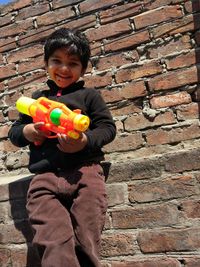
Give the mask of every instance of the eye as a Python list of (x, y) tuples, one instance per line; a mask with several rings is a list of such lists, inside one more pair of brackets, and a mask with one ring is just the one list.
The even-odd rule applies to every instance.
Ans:
[(69, 65), (72, 67), (74, 67), (79, 66), (79, 62), (73, 61), (68, 63), (70, 64)]
[(57, 64), (61, 64), (61, 61), (60, 60), (55, 58), (56, 59), (52, 59), (52, 63)]

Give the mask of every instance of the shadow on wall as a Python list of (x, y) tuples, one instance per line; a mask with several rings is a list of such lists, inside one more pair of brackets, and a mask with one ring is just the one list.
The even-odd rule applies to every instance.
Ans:
[(200, 115), (200, 84), (199, 86), (200, 76), (200, 38), (200, 4), (199, 0), (193, 0), (192, 3), (192, 8), (194, 27), (194, 34), (193, 39), (194, 37), (196, 47), (195, 48), (195, 57), (196, 55), (195, 62), (197, 70), (197, 88), (194, 94), (193, 96), (192, 94), (193, 101), (198, 103), (199, 113)]
[[(13, 246), (13, 255), (17, 255), (13, 261), (11, 266), (16, 267), (41, 267), (40, 260), (35, 247), (31, 244), (33, 236), (32, 230), (28, 220), (28, 216), (26, 208), (26, 203), (27, 193), (31, 179), (32, 179), (33, 175), (28, 176), (28, 177), (21, 179), (9, 184), (9, 198), (11, 210), (11, 216), (13, 220), (15, 227), (19, 234), (13, 234), (12, 244), (20, 244), (24, 243), (27, 248), (22, 251), (18, 249)], [(111, 162), (103, 162), (102, 165), (104, 172), (106, 180), (108, 179), (109, 174), (111, 166)]]
[(14, 240), (11, 242), (15, 244), (20, 244), (25, 243), (28, 249), (20, 250), (13, 246), (13, 254), (16, 255), (12, 266), (19, 267), (25, 266), (26, 267), (41, 267), (40, 261), (36, 250), (31, 243), (33, 236), (32, 230), (30, 226), (28, 221), (28, 217), (26, 209), (26, 198), (27, 192), (32, 176), (28, 177), (9, 184), (9, 195), (11, 210), (11, 215), (13, 219), (16, 230), (19, 232), (16, 236), (14, 234)]

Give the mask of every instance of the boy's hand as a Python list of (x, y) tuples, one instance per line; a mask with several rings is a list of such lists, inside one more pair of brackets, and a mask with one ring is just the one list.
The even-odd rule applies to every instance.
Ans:
[(86, 146), (87, 142), (87, 136), (83, 133), (82, 133), (79, 138), (75, 140), (71, 138), (70, 138), (64, 134), (58, 134), (58, 138), (59, 144), (57, 145), (59, 149), (63, 152), (70, 153), (74, 153), (80, 151)]
[(35, 123), (27, 124), (23, 129), (23, 133), (26, 139), (31, 142), (38, 142), (42, 143), (45, 139), (46, 138), (46, 134), (42, 131), (41, 132), (40, 127), (44, 125), (44, 122), (39, 122)]

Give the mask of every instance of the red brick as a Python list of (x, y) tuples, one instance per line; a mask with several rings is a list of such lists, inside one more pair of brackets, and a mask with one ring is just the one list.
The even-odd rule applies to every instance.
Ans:
[(107, 152), (128, 151), (130, 150), (137, 149), (142, 146), (142, 145), (144, 141), (141, 133), (138, 133), (134, 134), (123, 136), (124, 135), (116, 137), (114, 141), (105, 146), (104, 149)]
[(101, 256), (105, 257), (112, 256), (126, 255), (135, 254), (134, 246), (133, 246), (135, 239), (134, 235), (133, 235), (130, 233), (114, 233), (112, 234), (106, 234), (102, 236), (101, 249)]
[(10, 14), (8, 14), (2, 17), (0, 17), (0, 23), (1, 27), (5, 27), (4, 26), (12, 23), (12, 15)]
[(134, 208), (128, 208), (121, 210), (116, 210), (111, 212), (112, 219), (112, 223), (114, 228), (126, 229), (139, 228), (147, 228), (147, 227), (151, 228), (156, 226), (157, 227), (169, 226), (177, 224), (179, 220), (178, 217), (178, 210), (176, 206), (163, 204), (165, 205), (158, 205), (142, 207)]
[(102, 87), (104, 87), (112, 84), (112, 74), (110, 73), (101, 73), (103, 74), (94, 75), (90, 75), (84, 76), (84, 80), (87, 87), (97, 88)]
[(130, 158), (128, 160), (120, 161), (122, 162), (118, 161), (117, 162), (112, 164), (110, 168), (110, 170), (107, 182), (112, 183), (137, 180), (144, 179), (148, 179), (158, 177), (162, 176), (161, 175), (161, 168), (163, 168), (163, 164), (161, 163), (159, 159), (153, 160), (146, 159), (144, 160), (139, 160), (133, 161), (132, 162)]
[(165, 112), (165, 113), (157, 115), (154, 119), (155, 120), (151, 120), (147, 118), (143, 115), (142, 114), (136, 115), (131, 116), (127, 118), (124, 122), (124, 126), (126, 131), (130, 132), (131, 131), (139, 130), (152, 127), (164, 125), (172, 124), (176, 122), (174, 115), (172, 112)]
[(137, 51), (134, 50), (126, 54), (124, 53), (123, 55), (122, 53), (105, 57), (100, 57), (95, 65), (95, 67), (99, 70), (103, 70), (115, 67), (119, 67), (123, 65), (128, 64), (135, 62), (139, 60), (139, 56), (137, 52)]
[(158, 61), (149, 61), (142, 65), (134, 66), (135, 67), (130, 67), (126, 69), (119, 70), (116, 75), (116, 79), (117, 83), (125, 82), (137, 79), (139, 78), (146, 77), (150, 76), (154, 74), (158, 74), (162, 72), (162, 67), (159, 63)]
[(39, 70), (43, 69), (44, 71), (45, 67), (43, 56), (41, 56), (36, 58), (31, 58), (27, 61), (25, 62), (19, 63), (18, 68), (18, 73), (21, 74), (31, 71), (36, 70), (40, 69)]
[(156, 76), (155, 78), (150, 79), (148, 83), (151, 90), (156, 90), (154, 91), (161, 90), (165, 90), (174, 88), (186, 85), (191, 84), (198, 82), (198, 71), (196, 66), (188, 69), (183, 69), (176, 71), (174, 71)]
[(27, 32), (23, 35), (19, 36), (19, 38), (18, 42), (20, 46), (24, 46), (33, 42), (37, 42), (38, 43), (40, 41), (44, 41), (48, 35), (49, 36), (54, 30), (55, 29), (51, 29), (50, 30), (48, 26), (37, 29), (33, 29)]
[(152, 108), (155, 109), (159, 108), (170, 107), (179, 105), (184, 104), (188, 104), (192, 102), (191, 95), (184, 91), (182, 92), (181, 92), (173, 94), (161, 96), (155, 96), (150, 99), (150, 103)]
[(41, 45), (34, 45), (30, 47), (32, 48), (26, 48), (18, 50), (14, 52), (10, 52), (8, 56), (7, 57), (8, 63), (18, 62), (21, 61), (21, 62), (29, 58), (35, 57), (41, 55), (43, 55), (43, 46)]
[(5, 90), (5, 86), (3, 82), (0, 82), (0, 91), (4, 91)]
[(10, 37), (12, 38), (0, 39), (0, 51), (1, 53), (4, 52), (8, 51), (12, 49), (15, 49), (16, 47), (16, 43), (15, 38), (14, 38)]
[(103, 98), (106, 103), (110, 103), (122, 100), (123, 99), (119, 91), (120, 90), (118, 90), (114, 88), (115, 89), (110, 90), (106, 90), (102, 89), (100, 92)]
[(173, 69), (175, 69), (179, 68), (188, 67), (195, 64), (200, 63), (200, 50), (198, 49), (196, 50), (190, 50), (187, 54), (183, 54), (176, 56), (170, 58), (165, 60), (166, 65), (168, 70)]
[(25, 7), (32, 4), (32, 1), (30, 0), (18, 0), (18, 1), (13, 3), (12, 5), (11, 3), (12, 10), (17, 10)]
[(0, 123), (5, 123), (5, 118), (2, 112), (0, 114)]
[(44, 70), (39, 70), (39, 71), (32, 73), (30, 74), (32, 75), (23, 76), (19, 76), (15, 78), (11, 79), (8, 81), (8, 85), (9, 89), (14, 89), (18, 88), (22, 86), (26, 86), (31, 83), (37, 84), (38, 83), (46, 81), (47, 79), (46, 75), (46, 71)]
[[(9, 243), (16, 244), (24, 243), (26, 241), (26, 237), (30, 241), (32, 236), (32, 232), (26, 221), (13, 225), (9, 224), (5, 225), (1, 225), (1, 237), (0, 244), (5, 244)], [(25, 231), (23, 235), (22, 230), (24, 230)], [(24, 234), (28, 235), (25, 237)]]
[(178, 121), (179, 120), (185, 120), (198, 119), (199, 117), (199, 105), (196, 103), (190, 103), (192, 104), (185, 105), (178, 107), (177, 106), (176, 112)]
[(68, 19), (74, 16), (75, 16), (75, 14), (72, 8), (73, 7), (65, 7), (65, 8), (52, 11), (48, 12), (47, 12), (43, 15), (39, 16), (36, 18), (38, 26), (40, 27), (42, 26), (46, 26), (52, 24), (59, 23), (60, 21)]
[(17, 88), (21, 85), (23, 84), (25, 78), (21, 76), (17, 76), (19, 77), (16, 77), (9, 79), (8, 83), (7, 81), (8, 87), (9, 89), (13, 89)]
[(124, 18), (132, 16), (139, 13), (142, 7), (142, 3), (135, 2), (137, 3), (129, 3), (127, 4), (125, 3), (122, 5), (114, 7), (111, 9), (104, 10), (99, 12), (100, 16), (101, 23), (104, 24), (110, 23), (110, 22), (123, 19)]
[(18, 111), (15, 109), (10, 109), (8, 112), (8, 117), (9, 121), (13, 121), (17, 119), (19, 115)]
[(9, 77), (14, 76), (16, 73), (16, 69), (15, 64), (8, 64), (4, 66), (0, 66), (0, 79), (5, 79)]
[(199, 126), (197, 125), (191, 125), (191, 126), (180, 128), (176, 128), (168, 130), (160, 129), (147, 131), (146, 134), (147, 143), (150, 145), (167, 144), (168, 142), (168, 144), (180, 142), (186, 140), (194, 139), (200, 137)]
[(37, 16), (43, 14), (43, 13), (47, 13), (49, 10), (49, 4), (45, 4), (44, 2), (44, 4), (40, 3), (41, 4), (37, 4), (33, 6), (29, 6), (19, 10), (18, 14), (15, 18), (16, 21), (23, 20), (29, 18), (31, 13), (31, 17)]
[(181, 0), (159, 0), (153, 1), (149, 0), (145, 0), (143, 1), (145, 10), (150, 10), (155, 9), (160, 7), (169, 5), (170, 4), (175, 4), (183, 1)]
[(165, 6), (158, 9), (146, 12), (143, 12), (143, 13), (132, 18), (134, 21), (134, 22), (136, 29), (140, 29), (148, 26), (162, 22), (162, 23), (166, 21), (173, 20), (174, 18), (178, 18), (183, 16), (183, 14), (180, 6), (176, 5), (178, 6)]
[(103, 8), (106, 6), (108, 7), (106, 8), (108, 8), (115, 4), (121, 3), (121, 0), (100, 0), (102, 1), (96, 0), (87, 0), (85, 1), (81, 3), (80, 2), (79, 8), (81, 13), (89, 12), (88, 11), (89, 9), (90, 13), (92, 11)]
[[(145, 259), (135, 259), (131, 261), (132, 260), (126, 260), (126, 262), (112, 262), (112, 267), (159, 267), (180, 267), (180, 264), (178, 260), (171, 258), (167, 257), (165, 260), (165, 258), (161, 258), (157, 257), (159, 258)], [(198, 267), (196, 266), (190, 266), (193, 267)]]
[(9, 126), (7, 125), (2, 125), (4, 126), (0, 126), (0, 138), (4, 138), (8, 137)]
[(117, 39), (106, 41), (104, 41), (104, 48), (106, 52), (116, 51), (130, 48), (135, 47), (140, 44), (145, 43), (150, 40), (149, 32), (145, 30), (138, 33), (136, 33), (126, 36), (121, 37)]
[(140, 82), (131, 82), (127, 85), (124, 86), (120, 91), (121, 96), (126, 99), (132, 99), (140, 97), (145, 96), (147, 95), (147, 91), (145, 85), (143, 81), (138, 81)]
[(119, 183), (117, 184), (107, 185), (106, 190), (107, 188), (108, 201), (108, 205), (109, 207), (121, 204), (125, 204), (126, 198), (127, 189), (127, 185), (125, 184)]
[(6, 106), (11, 107), (14, 103), (14, 106), (17, 100), (21, 95), (19, 91), (15, 91), (17, 92), (10, 93), (10, 94), (5, 96), (5, 105), (8, 105)]
[(9, 223), (9, 214), (8, 216), (10, 205), (8, 201), (4, 202), (0, 202), (0, 224), (4, 224)]
[(0, 54), (0, 64), (1, 66), (4, 62), (3, 56), (4, 55)]
[(21, 34), (27, 31), (27, 30), (32, 28), (33, 27), (32, 20), (25, 20), (22, 22), (15, 23), (1, 28), (0, 27), (0, 32), (1, 38), (12, 36), (17, 36), (15, 35)]
[(63, 0), (58, 0), (53, 2), (52, 1), (52, 5), (53, 9), (61, 8), (62, 7), (74, 5), (79, 3), (81, 1), (79, 0), (67, 0), (69, 1)]
[(124, 20), (106, 25), (101, 26), (97, 28), (88, 30), (86, 34), (90, 41), (96, 41), (101, 40), (107, 38), (109, 38), (130, 32), (131, 31), (131, 27), (130, 23), (128, 19), (124, 19)]
[(27, 251), (28, 253), (27, 249), (13, 249), (11, 252), (11, 260), (14, 265), (12, 265), (17, 267), (21, 266), (25, 266), (23, 265), (26, 264), (27, 260)]
[(197, 256), (195, 255), (190, 258), (185, 258), (184, 256), (184, 261), (185, 267), (199, 267), (200, 265), (200, 260), (198, 254)]
[(115, 124), (116, 126), (117, 132), (122, 132), (120, 133), (124, 132), (123, 122), (120, 120), (116, 121), (115, 120)]
[(195, 30), (199, 28), (198, 24), (196, 23), (194, 23), (194, 21), (198, 22), (199, 20), (199, 14), (196, 15), (192, 16), (194, 15), (184, 16), (183, 18), (175, 20), (171, 22), (163, 24), (151, 30), (152, 34), (153, 34), (154, 38), (163, 37), (170, 35), (170, 36), (178, 33), (182, 33)]
[(96, 56), (101, 54), (101, 42), (94, 42), (96, 43), (91, 43), (90, 46), (91, 50), (91, 54), (92, 58), (94, 56)]
[(129, 198), (130, 202), (142, 203), (154, 201), (164, 201), (172, 199), (188, 197), (193, 195), (198, 194), (198, 192), (196, 186), (196, 182), (194, 178), (192, 176), (188, 175), (189, 176), (182, 176), (172, 177), (157, 181), (135, 182), (134, 183), (129, 185)]
[(193, 218), (191, 219), (200, 218), (200, 201), (198, 200), (186, 200), (181, 203), (181, 211), (185, 213), (184, 214), (188, 217), (186, 218)]
[(143, 81), (139, 81), (141, 82), (132, 82), (120, 89), (115, 89), (115, 88), (111, 90), (101, 90), (102, 95), (104, 99), (107, 103), (119, 101), (123, 99), (132, 99), (147, 95), (147, 91)]
[(83, 31), (83, 30), (93, 27), (97, 26), (96, 25), (96, 19), (95, 15), (89, 15), (87, 16), (78, 18), (76, 17), (75, 21), (74, 19), (70, 20), (65, 23), (61, 23), (63, 24), (57, 28), (64, 27), (78, 29)]
[(5, 267), (9, 266), (11, 261), (10, 260), (10, 256), (11, 254), (9, 249), (4, 248), (0, 248), (0, 265), (1, 267)]
[(28, 245), (28, 247), (20, 249), (21, 248), (15, 248), (11, 250), (11, 258), (13, 266), (20, 267), (25, 266), (26, 263), (28, 267), (29, 266), (40, 267), (41, 265), (38, 254), (35, 248), (30, 245)]
[(141, 251), (145, 253), (154, 253), (167, 252), (174, 251), (172, 252), (185, 251), (193, 251), (199, 249), (200, 239), (200, 235), (198, 234), (200, 229), (198, 228), (191, 228), (187, 229), (183, 229), (167, 230), (162, 230), (162, 232), (158, 230), (154, 230), (142, 231), (138, 234), (138, 241)]
[(185, 50), (191, 49), (190, 38), (190, 37), (186, 35), (177, 40), (173, 40), (169, 42), (165, 43), (161, 43), (160, 45), (156, 45), (156, 47), (151, 48), (147, 50), (148, 52), (149, 58), (154, 58), (154, 59), (158, 57), (169, 56), (167, 55), (173, 54), (180, 51)]
[[(168, 172), (176, 173), (180, 172), (179, 173), (186, 171), (195, 170), (199, 170), (200, 168), (199, 163), (196, 159), (200, 157), (200, 153), (199, 149), (192, 149), (194, 150), (184, 151), (180, 153), (177, 153), (170, 155), (167, 157), (166, 156), (165, 169)], [(194, 129), (190, 129), (191, 131)]]
[(135, 113), (140, 113), (142, 110), (142, 106), (138, 105), (140, 104), (134, 103), (125, 103), (124, 105), (120, 105), (120, 107), (118, 107), (110, 109), (111, 112), (114, 118), (116, 116), (121, 116), (122, 114), (125, 115), (129, 115)]
[(11, 1), (6, 5), (5, 6), (3, 5), (2, 9), (3, 13), (9, 13), (9, 12), (17, 10), (25, 7), (29, 5), (31, 5), (32, 1), (30, 0), (19, 0), (16, 2)]
[(9, 141), (3, 141), (1, 145), (2, 145), (1, 150), (1, 151), (8, 152), (15, 152), (15, 151), (19, 150), (19, 148), (15, 146)]

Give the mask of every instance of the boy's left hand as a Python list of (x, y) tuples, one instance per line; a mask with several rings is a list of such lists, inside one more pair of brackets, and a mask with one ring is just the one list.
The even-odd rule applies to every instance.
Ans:
[(74, 153), (80, 151), (86, 146), (87, 142), (87, 136), (83, 133), (81, 133), (79, 138), (77, 139), (76, 140), (69, 137), (64, 134), (58, 134), (58, 138), (59, 144), (57, 146), (62, 152), (69, 153)]

